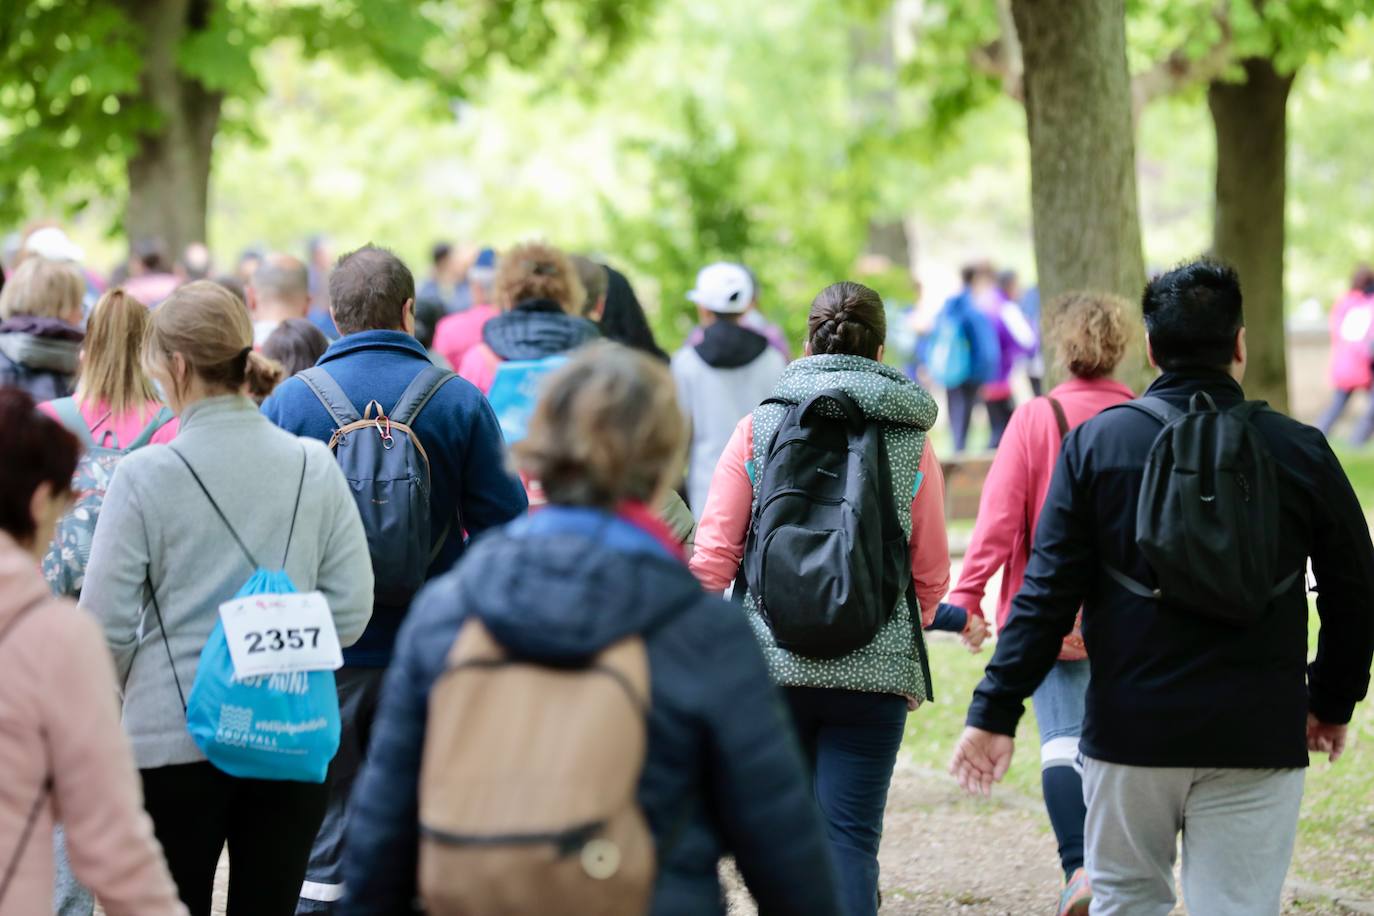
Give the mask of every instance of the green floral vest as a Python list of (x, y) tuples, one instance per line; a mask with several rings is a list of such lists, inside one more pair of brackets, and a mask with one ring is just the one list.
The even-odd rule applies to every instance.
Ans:
[[(865, 358), (843, 355), (824, 355), (805, 358), (788, 365), (772, 396), (789, 404), (800, 404), (817, 392), (834, 388), (845, 392), (859, 404), (866, 416), (893, 424), (884, 428), (894, 493), (906, 495), (898, 499), (897, 514), (909, 541), (911, 530), (911, 504), (927, 434), (939, 413), (935, 401), (924, 389), (897, 370)], [(899, 694), (918, 704), (931, 697), (921, 660), (920, 609), (909, 607), (905, 592), (892, 617), (867, 646), (835, 659), (811, 659), (779, 648), (751, 594), (743, 599), (750, 624), (763, 649), (772, 677), (779, 685), (838, 689)], [(756, 509), (767, 449), (788, 408), (782, 404), (764, 403), (753, 412), (752, 460), (749, 467)], [(824, 410), (831, 406), (824, 401), (817, 409)]]

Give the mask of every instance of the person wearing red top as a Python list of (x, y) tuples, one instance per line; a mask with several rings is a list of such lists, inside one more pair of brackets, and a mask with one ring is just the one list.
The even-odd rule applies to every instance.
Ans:
[[(1057, 323), (1058, 357), (1071, 377), (1044, 397), (1028, 402), (1014, 413), (985, 482), (974, 531), (958, 583), (947, 603), (983, 617), (982, 602), (989, 580), (1000, 569), (1004, 572), (995, 616), (999, 631), (1008, 617), (1012, 600), (1021, 587), (1030, 555), (1035, 530), (1066, 432), (1104, 410), (1133, 398), (1131, 389), (1110, 378), (1129, 342), (1123, 301), (1111, 295), (1072, 292), (1061, 298), (1050, 311)], [(1033, 697), (1042, 746), (1042, 787), (1049, 817), (1056, 834), (1067, 883), (1061, 898), (1060, 914), (1087, 915), (1092, 894), (1084, 867), (1084, 806), (1081, 774), (1076, 763), (1089, 673), (1082, 637), (1077, 626), (1064, 642), (1059, 661)], [(976, 648), (982, 637), (974, 636), (970, 644)]]

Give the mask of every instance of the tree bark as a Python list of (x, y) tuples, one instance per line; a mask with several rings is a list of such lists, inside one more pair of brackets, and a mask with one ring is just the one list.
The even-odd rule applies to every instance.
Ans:
[[(1012, 0), (1012, 10), (1022, 50), (1030, 158), (1034, 249), (1046, 327), (1057, 296), (1072, 290), (1106, 291), (1126, 297), (1137, 316), (1144, 274), (1136, 182), (1131, 81), (1126, 58), (1124, 0)], [(1129, 352), (1117, 376), (1135, 386), (1147, 378), (1142, 344)], [(1046, 335), (1046, 365), (1054, 366), (1054, 341)]]
[(1278, 73), (1269, 58), (1249, 58), (1242, 62), (1246, 80), (1236, 83), (1214, 82), (1209, 85), (1208, 101), (1215, 129), (1217, 150), (1214, 227), (1214, 254), (1237, 269), (1243, 289), (1249, 361), (1245, 386), (1249, 397), (1266, 400), (1277, 410), (1288, 410), (1288, 398), (1284, 314), (1285, 205), (1286, 186), (1286, 104), (1295, 75)]
[(219, 125), (222, 97), (181, 72), (176, 64), (179, 45), (190, 30), (205, 27), (211, 0), (126, 0), (126, 12), (146, 38), (139, 99), (158, 114), (156, 126), (138, 138), (138, 147), (127, 163), (129, 194), (125, 216), (125, 230), (131, 243), (146, 238), (159, 239), (176, 258), (188, 243), (206, 240), (208, 190), (214, 137)]

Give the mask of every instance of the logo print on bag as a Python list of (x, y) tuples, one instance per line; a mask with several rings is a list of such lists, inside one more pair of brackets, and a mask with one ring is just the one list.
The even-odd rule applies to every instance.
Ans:
[(248, 732), (252, 727), (253, 713), (252, 708), (231, 705), (221, 705), (219, 727), (220, 731)]

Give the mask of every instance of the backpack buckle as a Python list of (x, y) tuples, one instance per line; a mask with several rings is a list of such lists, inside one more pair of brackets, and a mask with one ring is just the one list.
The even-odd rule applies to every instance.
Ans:
[(394, 440), (391, 431), (391, 422), (388, 416), (380, 415), (373, 421), (380, 435), (384, 448), (390, 450), (394, 445)]

